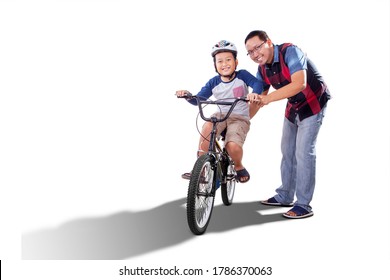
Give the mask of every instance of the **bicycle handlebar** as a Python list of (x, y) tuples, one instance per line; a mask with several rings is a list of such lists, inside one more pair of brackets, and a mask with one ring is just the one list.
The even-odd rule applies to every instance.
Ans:
[[(245, 98), (234, 98), (234, 101), (230, 101), (216, 100), (201, 100), (201, 98), (195, 95), (195, 96), (190, 93), (187, 94), (183, 96), (178, 96), (178, 98), (195, 99), (197, 100), (197, 103), (201, 117), (203, 120), (211, 122), (222, 122), (226, 120), (229, 117), (237, 103), (241, 101), (247, 102), (250, 101)], [(231, 106), (229, 110), (224, 117), (219, 119), (215, 117), (212, 117), (208, 118), (204, 116), (202, 104), (221, 105), (226, 105)]]

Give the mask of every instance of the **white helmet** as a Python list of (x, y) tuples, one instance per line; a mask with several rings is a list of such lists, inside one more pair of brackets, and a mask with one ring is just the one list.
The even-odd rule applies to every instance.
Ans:
[(232, 43), (228, 41), (224, 40), (222, 40), (220, 41), (212, 47), (212, 49), (211, 54), (213, 58), (217, 53), (221, 52), (226, 51), (232, 52), (236, 57), (237, 53), (237, 49), (236, 46)]

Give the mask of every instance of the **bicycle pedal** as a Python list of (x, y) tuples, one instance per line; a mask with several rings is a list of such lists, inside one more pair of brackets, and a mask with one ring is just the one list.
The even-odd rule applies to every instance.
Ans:
[(234, 179), (235, 179), (236, 176), (234, 174), (230, 174), (226, 176), (227, 180), (229, 181), (230, 179), (230, 181)]

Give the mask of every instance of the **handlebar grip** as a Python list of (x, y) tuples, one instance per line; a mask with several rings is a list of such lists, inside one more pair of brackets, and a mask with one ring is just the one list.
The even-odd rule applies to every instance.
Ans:
[(195, 97), (190, 93), (186, 93), (185, 95), (181, 96), (177, 96), (177, 98), (186, 98), (187, 99)]

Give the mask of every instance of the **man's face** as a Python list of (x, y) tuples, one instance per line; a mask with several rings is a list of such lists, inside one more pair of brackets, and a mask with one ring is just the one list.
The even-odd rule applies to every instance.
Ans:
[(270, 40), (266, 41), (262, 41), (258, 36), (255, 36), (248, 40), (247, 41), (245, 47), (246, 45), (246, 49), (248, 52), (248, 56), (256, 63), (263, 65), (267, 63), (271, 63), (273, 58), (273, 51), (272, 44)]

